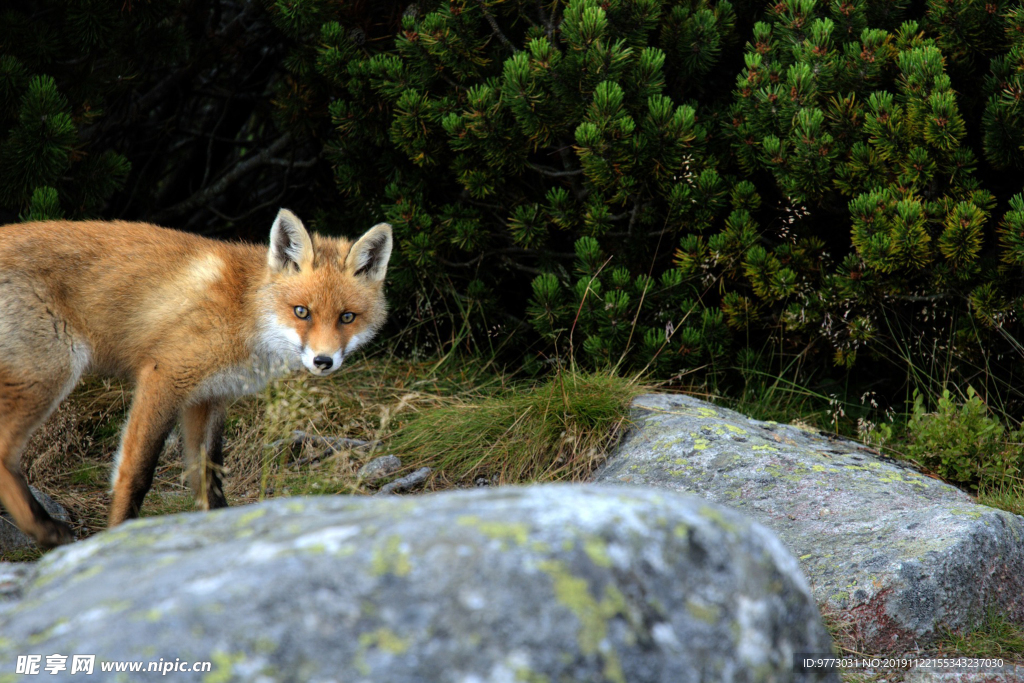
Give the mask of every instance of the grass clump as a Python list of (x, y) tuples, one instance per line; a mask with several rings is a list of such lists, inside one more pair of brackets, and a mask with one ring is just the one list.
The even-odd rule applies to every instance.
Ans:
[(625, 422), (630, 401), (641, 391), (634, 382), (608, 374), (588, 374), (566, 371), (531, 389), (510, 389), (475, 402), (458, 403), (424, 410), (413, 416), (389, 441), (389, 447), (407, 463), (416, 463), (416, 467), (429, 466), (443, 478), (443, 484), (469, 485), (483, 478), (489, 483), (502, 484), (541, 481), (578, 481), (586, 478), (604, 458), (610, 445), (617, 439)]
[(1019, 625), (1013, 623), (1004, 615), (990, 608), (981, 624), (968, 631), (947, 631), (940, 642), (940, 653), (954, 653), (958, 656), (978, 658), (1001, 658), (1015, 663), (1024, 659), (1024, 632)]
[(1008, 511), (1015, 514), (1024, 516), (1024, 486), (1021, 482), (1019, 477), (1012, 480), (1008, 479), (993, 485), (981, 485), (977, 493), (977, 502), (983, 505)]

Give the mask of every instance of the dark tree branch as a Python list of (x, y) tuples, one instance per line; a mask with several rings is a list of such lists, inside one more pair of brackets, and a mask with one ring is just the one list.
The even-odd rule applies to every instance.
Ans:
[(257, 168), (268, 164), (273, 156), (285, 148), (291, 141), (291, 133), (286, 133), (279, 138), (259, 153), (240, 161), (229, 171), (223, 174), (216, 182), (197, 192), (187, 199), (159, 213), (152, 220), (160, 222), (175, 218), (209, 202), (246, 174)]
[(507, 257), (502, 257), (502, 260), (508, 265), (517, 270), (531, 274), (536, 276), (545, 274), (545, 271), (535, 268), (523, 265)]
[[(212, 204), (207, 207), (210, 211), (223, 220), (232, 223), (237, 223), (251, 216), (265, 208), (278, 204), (288, 191), (288, 183), (292, 168), (290, 164), (286, 170), (284, 179), (281, 185), (281, 190), (272, 198), (268, 200), (257, 204), (239, 216), (235, 217), (228, 216), (218, 211)], [(308, 165), (312, 165), (318, 160), (315, 158), (308, 161)], [(296, 162), (294, 166), (301, 164), (306, 165), (307, 162)], [(277, 162), (282, 160), (272, 158), (271, 162)], [(209, 230), (206, 234), (210, 234)]]
[(536, 0), (536, 3), (539, 15), (546, 28), (546, 32), (549, 43), (554, 44), (554, 26), (549, 16), (544, 7), (542, 0)]
[(485, 18), (491, 27), (494, 35), (499, 39), (499, 41), (514, 53), (519, 51), (502, 32), (496, 21), (487, 8), (482, 0), (476, 0)]
[(448, 267), (467, 268), (474, 266), (490, 256), (500, 256), (506, 261), (510, 255), (532, 257), (536, 257), (542, 254), (551, 257), (566, 259), (575, 259), (575, 253), (556, 252), (549, 250), (544, 250), (528, 249), (520, 247), (509, 247), (507, 248), (494, 249), (482, 253), (474, 258), (464, 262), (452, 262), (437, 256), (437, 261)]
[(634, 200), (634, 205), (631, 214), (627, 230), (627, 234), (632, 235), (633, 231), (641, 206), (640, 199), (638, 195)]
[(581, 175), (584, 173), (583, 169), (565, 170), (567, 171), (559, 171), (553, 168), (531, 163), (527, 163), (528, 167), (541, 174), (550, 177), (568, 177)]
[(309, 168), (315, 165), (319, 161), (319, 157), (316, 157), (301, 161), (294, 161), (286, 159), (274, 158), (266, 160), (267, 165), (283, 166), (289, 168)]

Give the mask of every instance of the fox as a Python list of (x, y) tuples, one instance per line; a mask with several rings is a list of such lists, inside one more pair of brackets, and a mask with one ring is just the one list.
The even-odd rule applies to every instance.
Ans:
[(309, 233), (294, 212), (281, 208), (270, 229), (269, 246), (226, 242), (142, 222), (70, 221), (28, 222), (0, 227), (0, 501), (19, 528), (44, 549), (74, 541), (71, 527), (51, 517), (31, 494), (20, 466), (20, 457), (31, 435), (70, 393), (85, 373), (124, 378), (133, 384), (132, 400), (112, 467), (109, 527), (137, 517), (152, 483), (159, 454), (175, 424), (180, 424), (186, 476), (201, 510), (225, 507), (222, 433), (228, 404), (237, 397), (260, 391), (272, 378), (303, 369), (318, 377), (336, 372), (350, 353), (374, 337), (386, 320), (385, 278), (393, 244), (391, 225), (379, 222), (355, 241)]

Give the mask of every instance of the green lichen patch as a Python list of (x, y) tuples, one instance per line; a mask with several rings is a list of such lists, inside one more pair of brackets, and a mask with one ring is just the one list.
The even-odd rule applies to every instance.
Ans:
[(245, 654), (240, 652), (234, 654), (218, 650), (214, 650), (209, 657), (212, 664), (211, 671), (207, 673), (204, 679), (204, 683), (230, 683), (234, 677), (234, 671), (235, 665), (244, 662), (246, 658)]
[(739, 530), (735, 524), (725, 518), (721, 510), (708, 505), (702, 505), (698, 511), (701, 516), (715, 523), (718, 527), (731, 534), (738, 534)]
[(607, 552), (607, 545), (603, 539), (596, 537), (591, 537), (584, 540), (583, 547), (587, 555), (596, 566), (608, 568), (612, 565), (611, 559)]
[(245, 526), (258, 519), (266, 515), (268, 511), (266, 507), (257, 507), (239, 516), (236, 522), (238, 526)]
[(550, 683), (550, 678), (543, 674), (533, 671), (527, 667), (518, 667), (515, 672), (515, 680), (519, 683)]
[(606, 584), (603, 598), (599, 601), (594, 598), (585, 579), (573, 575), (562, 561), (549, 560), (539, 563), (539, 568), (550, 576), (553, 580), (556, 599), (576, 616), (580, 623), (578, 642), (581, 652), (585, 655), (600, 653), (604, 662), (604, 674), (607, 679), (619, 683), (626, 683), (618, 657), (613, 650), (601, 647), (607, 636), (609, 620), (619, 615), (626, 616), (626, 601), (621, 592), (612, 584)]
[(410, 646), (410, 640), (399, 636), (391, 630), (385, 627), (381, 627), (374, 631), (361, 634), (359, 638), (360, 647), (364, 650), (371, 648), (377, 648), (393, 655), (400, 655), (406, 652)]
[(722, 611), (720, 607), (716, 605), (699, 601), (692, 598), (687, 600), (686, 604), (686, 608), (690, 615), (699, 621), (710, 625), (714, 625), (721, 619)]
[(370, 570), (373, 575), (378, 577), (389, 574), (401, 577), (407, 576), (410, 572), (412, 567), (408, 551), (402, 548), (402, 538), (396, 535), (391, 535), (382, 543), (377, 543), (373, 551)]
[(65, 617), (60, 617), (56, 621), (46, 628), (33, 634), (29, 637), (28, 642), (31, 645), (37, 645), (45, 641), (51, 637), (58, 628), (68, 623), (69, 619)]
[(485, 521), (476, 516), (465, 515), (457, 518), (457, 524), (474, 528), (490, 538), (504, 542), (511, 542), (520, 547), (525, 545), (529, 539), (529, 527), (524, 523), (511, 523), (496, 521)]

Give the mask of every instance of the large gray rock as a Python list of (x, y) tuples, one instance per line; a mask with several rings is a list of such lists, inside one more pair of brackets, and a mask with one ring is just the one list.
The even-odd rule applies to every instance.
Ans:
[(991, 606), (1024, 623), (1024, 517), (975, 504), (967, 494), (900, 463), (879, 457), (855, 442), (830, 438), (792, 426), (762, 422), (687, 396), (647, 395), (635, 400), (634, 428), (594, 480), (633, 484), (695, 494), (739, 510), (774, 530), (800, 561), (819, 603), (852, 626), (854, 635), (868, 652), (887, 654), (910, 651), (933, 642), (944, 627), (959, 629), (974, 625)]
[(774, 535), (741, 515), (689, 496), (619, 487), (547, 486), (515, 489), (487, 489), (400, 499), (333, 497), (277, 500), (245, 508), (144, 519), (47, 554), (20, 584), (21, 599), (0, 612), (0, 661), (11, 667), (21, 654), (92, 653), (102, 660), (213, 661), (212, 674), (174, 674), (174, 680), (403, 682), (596, 681), (643, 682), (837, 680), (834, 675), (794, 673), (793, 652), (829, 652), (830, 641), (796, 562)]
[[(36, 548), (35, 542), (16, 526), (8, 513), (0, 507), (0, 555), (12, 551)], [(36, 499), (52, 517), (66, 523), (70, 523), (70, 518), (66, 510), (49, 496), (30, 485), (30, 490)]]

